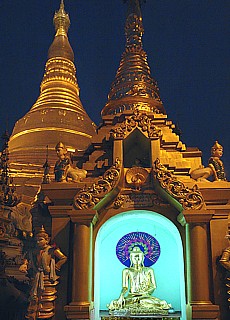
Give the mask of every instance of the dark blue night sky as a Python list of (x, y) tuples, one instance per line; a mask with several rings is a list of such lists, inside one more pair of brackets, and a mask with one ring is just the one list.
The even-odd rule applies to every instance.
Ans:
[[(224, 154), (223, 158), (227, 171), (228, 180), (230, 180), (230, 89), (230, 0), (147, 0), (142, 9), (145, 32), (143, 39), (144, 48), (147, 53), (152, 75), (158, 82), (162, 99), (169, 118), (180, 127), (182, 134), (181, 139), (187, 146), (196, 147), (203, 151), (203, 164), (207, 165), (211, 147), (217, 139), (224, 147)], [(1, 44), (0, 55), (0, 103), (1, 129), (3, 133), (7, 120), (9, 131), (13, 129), (13, 124), (29, 110), (39, 95), (39, 88), (43, 75), (48, 49), (54, 37), (54, 29), (52, 23), (54, 11), (59, 9), (60, 0), (0, 0), (0, 40)], [(106, 102), (110, 86), (115, 76), (125, 44), (124, 29), (126, 6), (122, 0), (65, 0), (65, 9), (70, 14), (71, 24), (69, 32), (69, 39), (75, 54), (75, 60), (81, 100), (85, 109), (96, 124), (100, 123), (100, 112)]]

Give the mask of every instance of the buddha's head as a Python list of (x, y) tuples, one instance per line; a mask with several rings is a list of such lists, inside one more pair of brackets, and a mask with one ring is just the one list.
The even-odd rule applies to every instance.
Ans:
[(138, 246), (136, 246), (130, 251), (130, 255), (131, 267), (134, 266), (144, 266), (144, 254)]
[(213, 146), (212, 145), (211, 152), (212, 156), (215, 157), (219, 158), (222, 157), (223, 153), (223, 148), (218, 142), (217, 140)]

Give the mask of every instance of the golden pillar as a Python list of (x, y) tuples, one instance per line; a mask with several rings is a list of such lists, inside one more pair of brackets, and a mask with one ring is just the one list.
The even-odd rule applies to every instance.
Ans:
[(211, 254), (209, 246), (209, 223), (212, 218), (214, 211), (206, 210), (202, 212), (196, 211), (183, 211), (184, 215), (188, 224), (187, 232), (189, 233), (190, 249), (189, 265), (186, 267), (190, 269), (191, 280), (188, 279), (188, 284), (190, 281), (190, 288), (187, 289), (190, 293), (189, 302), (192, 307), (192, 319), (218, 319), (219, 313), (219, 307), (211, 302), (211, 298), (213, 295), (213, 289), (211, 286)]
[(191, 284), (191, 304), (210, 304), (210, 297), (209, 272), (210, 268), (209, 257), (209, 252), (207, 234), (207, 223), (200, 223), (196, 224), (192, 223), (189, 227), (190, 227), (190, 245), (191, 269), (192, 279), (194, 279)]
[(74, 232), (73, 255), (73, 270), (72, 281), (73, 285), (72, 290), (72, 301), (78, 303), (82, 305), (87, 305), (89, 302), (89, 277), (88, 270), (90, 255), (89, 248), (90, 250), (90, 230), (89, 225), (76, 223), (74, 225)]
[(156, 166), (154, 164), (157, 158), (160, 159), (160, 140), (158, 137), (154, 139), (151, 139), (151, 161), (152, 167)]
[[(52, 232), (51, 230), (52, 241), (58, 244), (63, 253), (67, 256), (67, 263), (63, 267), (60, 274), (60, 281), (57, 287), (57, 299), (55, 302), (55, 314), (58, 319), (65, 319), (65, 315), (64, 308), (68, 300), (68, 275), (69, 273), (67, 265), (69, 264), (70, 257), (69, 248), (69, 235), (70, 219), (69, 215), (72, 210), (72, 206), (55, 205), (53, 206), (49, 206), (49, 211), (52, 218)], [(54, 199), (54, 193), (58, 194), (62, 184), (59, 183), (54, 184), (50, 184), (42, 185), (43, 191), (46, 194), (48, 194), (48, 198)], [(67, 193), (65, 189), (65, 196)]]
[(72, 288), (72, 294), (71, 303), (65, 307), (65, 311), (67, 319), (89, 319), (90, 315), (91, 297), (91, 273), (92, 275), (91, 256), (92, 252), (91, 251), (91, 224), (96, 211), (92, 210), (82, 210), (77, 212), (77, 211), (71, 214), (71, 220), (74, 225), (73, 232), (73, 248), (72, 255), (73, 259), (72, 266), (73, 266), (72, 273), (72, 279), (71, 284)]
[(123, 140), (121, 139), (115, 139), (113, 145), (113, 163), (115, 163), (117, 158), (121, 161), (122, 164), (123, 162)]

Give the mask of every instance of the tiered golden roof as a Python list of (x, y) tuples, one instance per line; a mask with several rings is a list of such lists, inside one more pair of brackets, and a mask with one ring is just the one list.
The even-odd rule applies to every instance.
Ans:
[(87, 114), (83, 107), (79, 97), (79, 89), (76, 77), (76, 69), (74, 63), (74, 54), (69, 42), (67, 34), (70, 23), (70, 19), (64, 8), (64, 2), (61, 0), (60, 9), (56, 12), (53, 19), (56, 32), (54, 40), (49, 49), (45, 72), (40, 89), (40, 95), (35, 103), (27, 114), (22, 118), (16, 122), (9, 144), (11, 162), (17, 163), (44, 164), (47, 144), (49, 147), (49, 156), (51, 164), (56, 159), (55, 150), (56, 143), (61, 140), (65, 144), (67, 148), (74, 150), (84, 150), (90, 143), (91, 139), (95, 132), (95, 126)]
[(114, 81), (112, 84), (107, 103), (102, 111), (102, 116), (106, 115), (110, 115), (122, 112), (126, 110), (135, 110), (133, 109), (143, 110), (156, 113), (165, 113), (164, 107), (159, 95), (159, 89), (155, 80), (151, 76), (146, 53), (143, 49), (142, 38), (144, 31), (139, 0), (129, 0), (129, 4), (125, 28), (126, 42), (126, 46)]
[[(147, 133), (149, 129), (153, 132), (146, 138), (152, 139), (157, 132), (160, 132), (159, 139), (152, 158), (157, 156), (162, 164), (184, 179), (189, 179), (189, 171), (201, 166), (201, 151), (197, 148), (189, 148), (182, 142), (174, 124), (168, 118), (164, 108), (163, 103), (160, 97), (158, 85), (151, 75), (146, 53), (143, 48), (142, 39), (144, 31), (142, 22), (141, 5), (144, 1), (138, 0), (126, 0), (128, 5), (128, 9), (125, 27), (126, 45), (114, 80), (111, 87), (107, 102), (102, 111), (103, 125), (98, 131), (98, 136), (102, 135), (106, 130), (116, 134), (115, 139), (121, 139), (127, 147), (128, 161), (123, 165), (132, 165), (128, 159), (140, 158), (141, 149), (143, 146), (143, 159), (148, 154), (148, 146), (143, 138)], [(89, 171), (93, 169), (87, 162), (84, 168)], [(99, 163), (98, 167), (105, 165), (106, 161), (103, 164)], [(129, 134), (133, 131), (133, 137)], [(141, 131), (143, 135), (139, 134)]]

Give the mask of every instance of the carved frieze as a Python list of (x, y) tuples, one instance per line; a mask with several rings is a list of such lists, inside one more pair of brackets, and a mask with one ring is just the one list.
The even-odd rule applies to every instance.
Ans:
[(104, 173), (103, 177), (98, 179), (97, 182), (93, 183), (90, 187), (83, 188), (82, 190), (78, 192), (74, 199), (74, 208), (79, 210), (92, 208), (108, 193), (114, 188), (119, 180), (120, 176), (120, 162), (117, 158), (115, 164)]
[[(128, 72), (124, 71), (121, 75), (117, 76), (111, 86), (110, 92), (108, 98), (112, 100), (119, 99), (123, 97), (132, 96), (138, 96), (148, 98), (154, 98), (157, 102), (162, 102), (159, 93), (159, 89), (155, 80), (151, 78), (150, 74), (143, 74), (137, 71), (133, 72)], [(124, 58), (125, 60), (125, 55)]]
[(2, 137), (4, 141), (3, 148), (0, 157), (0, 205), (4, 207), (4, 206), (13, 207), (17, 205), (20, 201), (21, 200), (19, 196), (18, 196), (16, 192), (16, 188), (13, 184), (13, 179), (10, 177), (9, 172), (9, 149), (8, 145), (9, 139), (9, 135), (7, 131), (6, 131)]
[(135, 110), (133, 115), (127, 118), (118, 126), (112, 129), (110, 132), (114, 139), (115, 138), (123, 138), (131, 132), (136, 128), (138, 128), (149, 138), (158, 138), (162, 135), (162, 131), (155, 125), (153, 120), (144, 113), (140, 112), (139, 110)]
[(155, 166), (154, 175), (155, 177), (159, 182), (162, 188), (165, 190), (182, 205), (184, 209), (199, 209), (204, 205), (204, 201), (203, 197), (196, 184), (192, 189), (191, 189), (187, 187), (180, 181), (165, 167), (161, 164), (159, 159), (158, 158), (155, 162)]
[(153, 193), (132, 193), (130, 194), (119, 194), (113, 204), (114, 208), (118, 209), (119, 208), (133, 208), (131, 207), (140, 208), (144, 208), (151, 207), (155, 205), (161, 206), (166, 204), (164, 203), (163, 203), (162, 199), (159, 198), (157, 194)]
[[(133, 318), (134, 317), (127, 316), (123, 316), (115, 315), (117, 316), (111, 315), (107, 316), (103, 316), (102, 315), (101, 320), (132, 320)], [(148, 320), (180, 320), (180, 316), (176, 316), (174, 315), (173, 317), (167, 316), (168, 317), (162, 315), (158, 315), (156, 319), (156, 317), (147, 317)], [(135, 320), (142, 320), (146, 318), (135, 316)]]
[(137, 103), (125, 103), (121, 102), (121, 103), (116, 104), (116, 108), (109, 111), (108, 110), (108, 114), (114, 114), (121, 113), (128, 110), (128, 111), (133, 110), (131, 111), (137, 110), (146, 112), (150, 112), (156, 114), (160, 114), (160, 110), (156, 107), (148, 103), (141, 102)]
[[(155, 89), (155, 84), (142, 83), (136, 84), (137, 80), (133, 80), (133, 84), (131, 85), (130, 86), (131, 79), (127, 79), (128, 77), (127, 76), (120, 78), (116, 79), (119, 86), (119, 88), (114, 86), (114, 83), (113, 85), (110, 92), (109, 97), (111, 100), (120, 99), (120, 98), (130, 96), (134, 97), (136, 96), (148, 98), (154, 98), (156, 101), (161, 102), (161, 100), (157, 89)], [(134, 79), (138, 78), (138, 74), (134, 74), (133, 77)], [(130, 82), (125, 82), (123, 85), (123, 81), (128, 81)]]
[[(109, 99), (111, 99), (113, 94), (112, 89), (123, 84), (126, 84), (127, 86), (127, 81), (131, 82), (131, 83), (135, 82), (136, 83), (144, 83), (150, 85), (154, 90), (155, 91), (159, 93), (159, 89), (157, 83), (150, 75), (151, 74), (144, 74), (140, 72), (127, 70), (127, 72), (123, 74), (118, 77), (116, 77), (112, 84), (112, 87), (109, 95)], [(125, 56), (125, 53), (123, 53), (122, 58), (126, 57)], [(146, 57), (146, 53), (143, 51), (145, 55)]]

